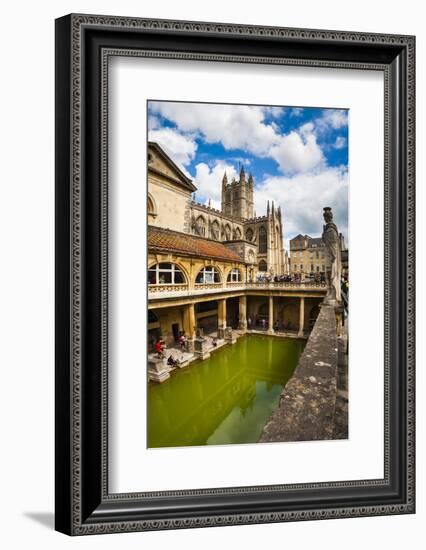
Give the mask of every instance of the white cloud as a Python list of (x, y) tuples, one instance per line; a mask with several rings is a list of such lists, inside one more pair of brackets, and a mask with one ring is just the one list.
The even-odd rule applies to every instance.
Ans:
[(213, 167), (209, 167), (206, 163), (200, 163), (196, 165), (196, 171), (194, 181), (194, 183), (197, 187), (197, 203), (201, 200), (206, 204), (210, 198), (211, 200), (211, 206), (220, 209), (221, 207), (221, 192), (223, 176), (226, 170), (228, 180), (230, 183), (234, 176), (237, 180), (238, 175), (234, 167), (219, 160)]
[(286, 135), (281, 137), (279, 144), (271, 148), (270, 154), (278, 163), (282, 172), (286, 174), (300, 172), (306, 173), (314, 170), (323, 165), (325, 161), (322, 151), (316, 141), (316, 137), (312, 132), (312, 123), (307, 123), (301, 127), (300, 132), (293, 131)]
[(261, 109), (265, 115), (269, 115), (269, 116), (278, 118), (283, 114), (285, 110), (283, 107), (271, 106), (263, 106)]
[(347, 241), (348, 231), (348, 173), (346, 167), (329, 167), (315, 173), (301, 173), (288, 177), (269, 177), (256, 189), (254, 195), (256, 212), (261, 215), (265, 212), (267, 200), (275, 200), (276, 206), (281, 205), (283, 216), (284, 233), (286, 240), (294, 237), (299, 233), (317, 236), (322, 233), (323, 219), (322, 215), (324, 206), (332, 207), (335, 222)]
[(194, 159), (197, 148), (197, 144), (191, 135), (184, 135), (173, 129), (169, 128), (163, 128), (161, 129), (157, 129), (149, 130), (148, 136), (150, 141), (157, 142), (173, 160), (175, 162), (182, 167), (186, 166)]
[(266, 155), (271, 147), (279, 141), (279, 136), (272, 125), (264, 123), (265, 108), (254, 106), (238, 105), (192, 104), (169, 102), (150, 102), (151, 113), (157, 113), (175, 123), (181, 132), (192, 132), (199, 133), (207, 143), (221, 143), (227, 149), (242, 149), (257, 155)]
[(341, 136), (337, 136), (334, 144), (334, 148), (337, 149), (341, 149), (345, 147), (347, 143), (347, 139), (345, 137)]
[(343, 109), (324, 109), (322, 116), (315, 120), (315, 126), (318, 132), (323, 132), (327, 131), (331, 128), (335, 130), (342, 128), (348, 125), (348, 111)]
[(160, 128), (159, 127), (159, 121), (157, 117), (153, 115), (149, 115), (148, 118), (148, 130), (152, 130)]

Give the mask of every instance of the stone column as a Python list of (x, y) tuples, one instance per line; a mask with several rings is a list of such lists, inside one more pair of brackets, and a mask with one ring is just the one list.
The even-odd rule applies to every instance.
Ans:
[(246, 313), (247, 307), (247, 297), (245, 296), (240, 296), (239, 301), (239, 327), (240, 329), (245, 331), (247, 328), (247, 317)]
[(300, 300), (299, 319), (299, 329), (298, 336), (300, 337), (304, 335), (304, 297), (301, 297)]
[(196, 324), (195, 317), (195, 308), (193, 303), (184, 306), (183, 319), (183, 327), (187, 338), (192, 340), (195, 336), (195, 328)]
[(218, 300), (218, 338), (224, 338), (224, 332), (226, 328), (226, 299), (221, 299), (223, 300)]
[(268, 332), (269, 334), (273, 334), (274, 332), (273, 326), (274, 320), (274, 312), (273, 301), (273, 297), (271, 294), (269, 297), (269, 317)]

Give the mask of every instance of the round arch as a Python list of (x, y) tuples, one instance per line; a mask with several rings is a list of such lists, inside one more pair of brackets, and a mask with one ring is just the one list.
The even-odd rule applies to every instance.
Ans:
[(185, 268), (178, 264), (169, 262), (153, 262), (148, 268), (148, 285), (151, 286), (166, 284), (188, 284), (189, 276)]
[(221, 272), (219, 268), (212, 265), (208, 265), (201, 268), (197, 274), (195, 280), (195, 284), (218, 284), (223, 281), (223, 277)]
[(241, 270), (237, 268), (233, 268), (229, 269), (226, 275), (226, 281), (229, 282), (242, 282), (243, 280), (243, 276)]
[(147, 198), (147, 206), (148, 222), (153, 221), (154, 221), (157, 215), (158, 215), (157, 206), (154, 198), (151, 193), (148, 193)]

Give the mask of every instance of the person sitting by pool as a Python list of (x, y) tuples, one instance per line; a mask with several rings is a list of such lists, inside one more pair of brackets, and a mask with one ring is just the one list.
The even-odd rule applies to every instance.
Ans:
[(181, 334), (178, 340), (180, 346), (183, 351), (185, 348), (186, 342), (186, 338), (184, 333), (181, 333)]
[(174, 367), (176, 367), (178, 362), (174, 358), (172, 355), (170, 355), (167, 360), (167, 365)]
[(155, 345), (155, 349), (157, 353), (160, 358), (164, 358), (165, 356), (164, 351), (163, 353), (164, 347), (164, 341), (162, 340), (158, 340)]
[(212, 343), (213, 347), (217, 347), (217, 339), (215, 336), (212, 341)]

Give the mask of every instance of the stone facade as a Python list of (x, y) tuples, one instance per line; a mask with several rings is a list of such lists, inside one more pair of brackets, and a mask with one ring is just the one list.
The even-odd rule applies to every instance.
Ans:
[(280, 403), (266, 424), (261, 435), (260, 442), (328, 440), (335, 438), (335, 421), (338, 369), (338, 344), (336, 332), (335, 310), (333, 306), (322, 306), (317, 321), (302, 355), (292, 377), (285, 387), (280, 397)]
[(288, 257), (283, 247), (284, 237), (282, 213), (280, 206), (276, 209), (274, 203), (268, 204), (266, 216), (257, 217), (254, 212), (254, 181), (251, 173), (247, 178), (243, 167), (238, 179), (229, 182), (225, 172), (221, 185), (222, 195), (221, 210), (197, 203), (191, 197), (196, 188), (192, 181), (183, 173), (158, 144), (150, 142), (148, 146), (148, 224), (190, 234), (224, 243), (238, 253), (243, 261), (250, 266), (250, 277), (254, 280), (258, 272), (274, 276), (288, 273)]
[[(290, 274), (299, 274), (302, 276), (314, 274), (320, 274), (325, 275), (327, 261), (324, 243), (321, 237), (315, 238), (308, 235), (303, 235), (299, 234), (294, 238), (290, 240)], [(339, 235), (341, 251), (343, 251), (345, 247), (344, 239), (342, 233)]]

